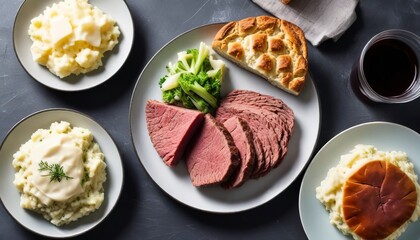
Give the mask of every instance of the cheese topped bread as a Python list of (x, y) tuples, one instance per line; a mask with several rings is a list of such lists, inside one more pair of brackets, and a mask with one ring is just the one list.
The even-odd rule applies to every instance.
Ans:
[(299, 94), (303, 88), (308, 68), (307, 57), (307, 49), (306, 40), (303, 31), (297, 26), (287, 21), (269, 16), (259, 16), (257, 17), (251, 17), (237, 21), (233, 21), (226, 24), (217, 32), (212, 44), (212, 48), (219, 54), (237, 64), (241, 67), (257, 74), (266, 79), (275, 86), (295, 95)]

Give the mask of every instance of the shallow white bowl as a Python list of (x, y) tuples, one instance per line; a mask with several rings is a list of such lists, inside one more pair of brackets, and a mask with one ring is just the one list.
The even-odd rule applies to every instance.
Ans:
[(33, 60), (30, 48), (32, 44), (28, 31), (31, 19), (41, 14), (47, 6), (51, 6), (54, 2), (60, 2), (56, 0), (25, 0), (20, 7), (15, 19), (13, 31), (13, 43), (16, 54), (20, 62), (26, 71), (38, 82), (46, 86), (57, 90), (68, 91), (78, 91), (92, 88), (110, 79), (123, 65), (128, 57), (131, 50), (134, 38), (134, 29), (131, 15), (125, 1), (121, 0), (90, 0), (89, 3), (97, 7), (116, 20), (121, 33), (119, 39), (118, 45), (111, 51), (106, 52), (103, 61), (103, 66), (89, 73), (76, 76), (72, 75), (62, 79), (52, 73), (45, 67), (39, 64)]
[[(387, 122), (369, 122), (354, 126), (341, 132), (324, 145), (312, 160), (305, 173), (301, 185), (299, 197), (299, 209), (301, 221), (307, 237), (312, 240), (327, 239), (343, 240), (352, 238), (344, 235), (334, 226), (330, 224), (328, 212), (316, 197), (316, 188), (327, 175), (329, 169), (338, 165), (341, 155), (346, 154), (358, 144), (373, 145), (379, 150), (384, 151), (402, 151), (407, 153), (409, 159), (414, 165), (414, 170), (418, 175), (420, 172), (420, 147), (419, 149), (420, 136), (418, 133), (404, 126), (398, 124)], [(420, 221), (411, 224), (398, 240), (406, 240), (417, 239), (420, 235)]]
[[(108, 133), (97, 123), (87, 116), (77, 111), (66, 109), (46, 109), (32, 114), (26, 117), (15, 125), (8, 133), (0, 147), (0, 198), (5, 208), (16, 221), (26, 228), (34, 232), (44, 236), (60, 238), (76, 236), (90, 230), (104, 220), (106, 216), (110, 213), (119, 198), (123, 183), (123, 171), (121, 158), (117, 148), (114, 142)], [(20, 208), (20, 194), (13, 183), (15, 170), (12, 165), (13, 155), (23, 143), (27, 142), (35, 131), (41, 128), (48, 129), (52, 123), (57, 121), (66, 121), (75, 126), (86, 128), (90, 130), (105, 156), (105, 160), (107, 164), (107, 179), (104, 184), (105, 194), (105, 199), (100, 208), (89, 215), (67, 225), (60, 227), (55, 226), (46, 220), (39, 214)]]

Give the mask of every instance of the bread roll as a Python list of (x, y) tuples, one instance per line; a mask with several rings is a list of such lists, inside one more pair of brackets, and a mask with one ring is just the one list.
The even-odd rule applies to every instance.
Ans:
[(407, 221), (410, 219), (416, 207), (417, 199), (417, 195), (416, 188), (412, 180), (399, 168), (390, 162), (377, 160), (369, 162), (356, 171), (353, 175), (349, 177), (344, 186), (343, 193), (343, 205), (342, 209), (345, 220), (350, 229), (363, 239), (383, 239), (387, 237), (395, 231)]
[(259, 16), (257, 17), (251, 17), (237, 21), (233, 21), (226, 24), (218, 31), (212, 43), (212, 47), (217, 53), (244, 68), (261, 76), (277, 87), (295, 95), (300, 93), (304, 85), (308, 69), (306, 40), (303, 31), (297, 26), (287, 21), (269, 16)]

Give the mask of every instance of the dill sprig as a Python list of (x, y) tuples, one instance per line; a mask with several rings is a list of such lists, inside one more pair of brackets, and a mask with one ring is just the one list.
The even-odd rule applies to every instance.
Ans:
[(68, 176), (64, 173), (63, 167), (58, 164), (53, 164), (49, 165), (48, 163), (41, 160), (41, 161), (39, 164), (39, 168), (38, 170), (42, 172), (43, 171), (48, 171), (48, 174), (47, 174), (41, 176), (49, 176), (50, 178), (50, 182), (55, 181), (62, 182), (60, 181), (64, 178), (67, 180), (72, 179), (72, 177)]

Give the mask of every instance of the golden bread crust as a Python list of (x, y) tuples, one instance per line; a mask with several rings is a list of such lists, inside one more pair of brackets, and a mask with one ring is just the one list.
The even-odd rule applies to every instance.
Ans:
[(348, 178), (343, 189), (343, 205), (342, 209), (345, 220), (350, 229), (363, 239), (383, 239), (387, 237), (410, 219), (416, 207), (417, 199), (416, 187), (410, 178), (399, 168), (393, 164), (387, 161), (378, 160), (369, 162), (356, 171), (353, 175)]
[(306, 40), (303, 31), (297, 26), (287, 21), (269, 16), (260, 16), (256, 17), (250, 17), (240, 20), (227, 23), (216, 34), (211, 47), (219, 54), (246, 69), (257, 74), (266, 79), (272, 84), (292, 94), (297, 95), (300, 93), (304, 85), (308, 69), (307, 52)]

